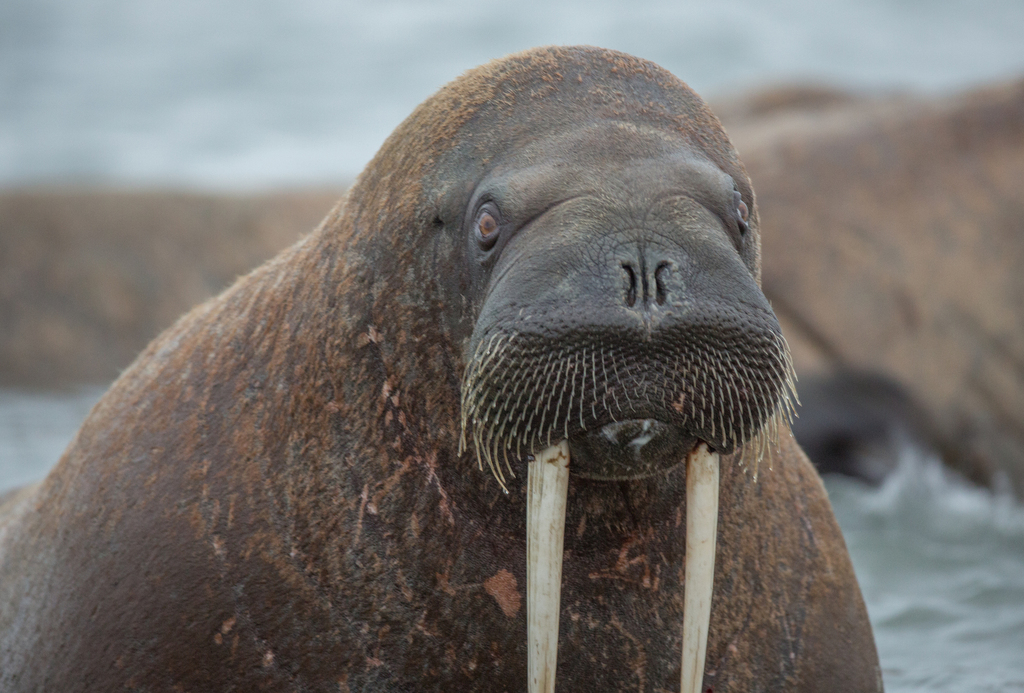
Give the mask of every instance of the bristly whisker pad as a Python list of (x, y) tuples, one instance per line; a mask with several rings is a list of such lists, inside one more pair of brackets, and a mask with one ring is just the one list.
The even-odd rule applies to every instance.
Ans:
[(760, 464), (776, 445), (781, 431), (794, 415), (795, 377), (790, 350), (773, 317), (760, 321), (726, 315), (706, 324), (690, 324), (663, 331), (651, 339), (639, 339), (625, 330), (573, 331), (560, 335), (546, 335), (514, 330), (497, 330), (476, 340), (462, 380), (460, 455), (471, 446), (482, 470), (484, 462), (504, 489), (515, 473), (510, 458), (517, 460), (560, 441), (619, 421), (652, 419), (677, 428), (724, 455), (740, 449), (740, 462), (756, 476)]

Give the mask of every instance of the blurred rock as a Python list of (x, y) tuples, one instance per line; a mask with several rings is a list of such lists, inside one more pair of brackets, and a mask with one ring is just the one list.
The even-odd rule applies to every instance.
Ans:
[(912, 398), (906, 389), (891, 379), (875, 373), (839, 369), (828, 373), (813, 373), (800, 381), (798, 416), (793, 422), (792, 432), (821, 474), (839, 474), (860, 479), (874, 485), (880, 484), (898, 465), (906, 454), (924, 454), (955, 465), (962, 454), (957, 440), (948, 437), (928, 411)]
[(731, 133), (745, 125), (763, 126), (771, 118), (790, 121), (799, 116), (817, 116), (851, 110), (862, 111), (866, 104), (892, 103), (894, 96), (888, 98), (855, 93), (826, 85), (802, 84), (777, 85), (770, 88), (716, 99), (710, 103), (711, 108)]
[(0, 192), (0, 386), (59, 387), (80, 383), (107, 383), (115, 377), (149, 341), (192, 306), (208, 298), (315, 227), (341, 196), (339, 191), (281, 193), (253, 196), (222, 196), (167, 192), (123, 192), (88, 190), (31, 190)]
[(939, 100), (834, 100), (824, 105), (774, 109), (760, 119), (741, 118), (726, 124), (757, 189), (763, 236), (763, 284), (794, 349), (799, 374), (841, 368), (875, 371), (899, 382), (960, 445), (951, 463), (970, 478), (991, 485), (1003, 471), (1024, 497), (1024, 81)]

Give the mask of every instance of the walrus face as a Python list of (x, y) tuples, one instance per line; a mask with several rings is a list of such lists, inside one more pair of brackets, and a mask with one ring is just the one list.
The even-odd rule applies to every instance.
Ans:
[(677, 465), (700, 443), (724, 455), (747, 443), (788, 408), (791, 365), (779, 325), (755, 278), (757, 251), (750, 215), (736, 180), (680, 140), (653, 127), (613, 122), (553, 134), (519, 150), (481, 178), (466, 203), (463, 226), (475, 295), (484, 296), (468, 345), (462, 396), (463, 432), (477, 453), (503, 482), (501, 467), (567, 439), (575, 475), (599, 479), (641, 478)]
[(554, 690), (564, 526), (570, 473), (594, 479), (635, 479), (654, 475), (686, 461), (686, 525), (681, 691), (697, 692), (704, 666), (713, 585), (720, 456), (737, 450), (759, 460), (790, 408), (791, 362), (777, 321), (759, 287), (759, 239), (752, 187), (719, 123), (687, 86), (655, 66), (620, 54), (583, 47), (538, 49), (464, 76), (486, 99), (457, 83), (424, 110), (426, 125), (416, 118), (394, 135), (386, 154), (410, 167), (417, 144), (428, 143), (439, 150), (429, 160), (428, 175), (381, 194), (394, 205), (417, 196), (429, 203), (431, 217), (418, 207), (417, 228), (433, 222), (433, 276), (440, 292), (438, 317), (462, 361), (460, 455), (470, 447), (505, 489), (506, 475), (526, 466), (527, 619), (529, 691)]

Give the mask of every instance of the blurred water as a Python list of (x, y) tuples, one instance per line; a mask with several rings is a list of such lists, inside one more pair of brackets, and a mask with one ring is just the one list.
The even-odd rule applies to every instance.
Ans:
[(27, 484), (44, 477), (57, 461), (91, 408), (103, 393), (103, 389), (92, 387), (65, 394), (26, 392), (0, 389), (0, 494), (10, 488)]
[[(1024, 508), (1008, 497), (1000, 497), (969, 486), (945, 472), (934, 459), (923, 459), (909, 450), (897, 472), (879, 489), (871, 489), (853, 481), (835, 478), (827, 480), (828, 490), (852, 557), (874, 628), (888, 693), (986, 693), (1024, 691)], [(101, 392), (93, 389), (62, 396), (0, 390), (0, 491), (41, 478), (58, 457)]]
[(879, 489), (869, 489), (856, 482), (839, 478), (827, 479), (831, 500), (845, 536), (872, 620), (887, 690), (891, 693), (930, 692), (970, 693), (1024, 691), (1024, 507), (1008, 496), (1000, 496), (972, 487), (943, 469), (936, 459), (925, 458), (908, 450), (897, 472)]
[(528, 0), (511, 3), (474, 0), (358, 2), (351, 0), (4, 0), (0, 5), (0, 185), (69, 181), (235, 188), (347, 181), (362, 168), (389, 132), (425, 97), (467, 68), (533, 45), (587, 43), (628, 51), (661, 63), (706, 96), (782, 81), (813, 80), (859, 89), (947, 90), (1024, 73), (1024, 3), (1019, 0), (789, 0), (724, 0), (714, 3), (675, 0), (559, 2)]

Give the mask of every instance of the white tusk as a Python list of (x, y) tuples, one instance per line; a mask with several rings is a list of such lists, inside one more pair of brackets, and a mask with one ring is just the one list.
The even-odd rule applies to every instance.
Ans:
[(686, 457), (686, 534), (681, 693), (698, 693), (702, 685), (710, 617), (714, 575), (719, 494), (719, 454), (710, 452), (705, 444), (701, 444)]
[(541, 451), (528, 466), (527, 552), (528, 686), (529, 693), (554, 693), (558, 640), (565, 514), (569, 472), (569, 452), (567, 440)]

